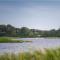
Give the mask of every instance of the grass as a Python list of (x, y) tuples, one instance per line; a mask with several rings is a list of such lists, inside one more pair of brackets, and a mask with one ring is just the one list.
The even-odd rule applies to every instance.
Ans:
[(28, 52), (24, 52), (16, 54), (12, 53), (8, 53), (1, 55), (0, 56), (0, 60), (60, 60), (60, 48), (56, 49), (45, 49), (45, 53), (43, 53), (40, 51), (35, 51), (32, 53)]
[(27, 42), (31, 42), (33, 41), (29, 41), (19, 40), (13, 40), (13, 38), (1, 37), (0, 38), (0, 43), (20, 43)]

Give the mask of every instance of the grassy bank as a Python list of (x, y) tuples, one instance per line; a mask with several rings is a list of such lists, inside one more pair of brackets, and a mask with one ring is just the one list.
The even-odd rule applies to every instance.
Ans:
[(13, 38), (1, 37), (0, 38), (0, 43), (20, 43), (27, 42), (31, 42), (33, 41), (29, 41), (19, 40), (13, 40)]
[(0, 60), (60, 60), (60, 48), (59, 48), (55, 50), (51, 49), (45, 49), (45, 53), (43, 53), (40, 51), (34, 51), (33, 53), (27, 52), (15, 54), (12, 53), (11, 55), (11, 53), (9, 54), (10, 53), (6, 54), (0, 55)]

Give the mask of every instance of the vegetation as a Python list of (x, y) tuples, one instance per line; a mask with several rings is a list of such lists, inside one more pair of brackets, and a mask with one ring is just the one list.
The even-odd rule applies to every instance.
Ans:
[(27, 42), (31, 42), (33, 41), (29, 41), (19, 40), (14, 40), (11, 38), (4, 37), (0, 37), (0, 43), (20, 43)]
[(60, 29), (56, 30), (54, 29), (47, 31), (49, 30), (43, 30), (45, 31), (36, 29), (30, 29), (26, 27), (16, 28), (13, 26), (9, 24), (7, 25), (0, 25), (0, 36), (4, 36), (15, 37), (60, 37)]
[(9, 53), (1, 54), (0, 56), (0, 60), (60, 60), (60, 48), (56, 49), (57, 50), (53, 49), (45, 49), (45, 53), (43, 53), (40, 51), (35, 51), (32, 53), (28, 52), (18, 53), (19, 54)]

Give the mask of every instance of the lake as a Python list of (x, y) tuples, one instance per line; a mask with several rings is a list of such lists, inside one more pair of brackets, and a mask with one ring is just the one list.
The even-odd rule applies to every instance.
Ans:
[(53, 48), (60, 47), (60, 38), (17, 38), (17, 40), (31, 40), (33, 42), (29, 42), (17, 43), (0, 43), (0, 53), (13, 52), (14, 53), (26, 51), (32, 51), (46, 48)]

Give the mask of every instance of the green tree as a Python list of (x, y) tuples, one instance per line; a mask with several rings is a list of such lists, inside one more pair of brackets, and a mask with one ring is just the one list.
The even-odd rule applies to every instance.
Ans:
[(30, 32), (29, 28), (25, 27), (22, 27), (20, 30), (20, 36), (23, 37), (28, 37), (29, 36), (29, 32)]

